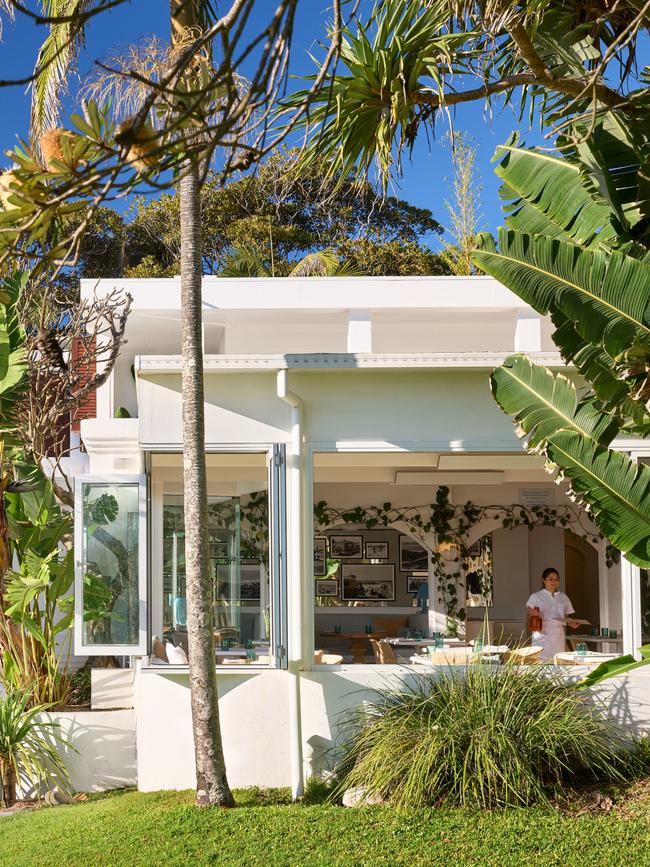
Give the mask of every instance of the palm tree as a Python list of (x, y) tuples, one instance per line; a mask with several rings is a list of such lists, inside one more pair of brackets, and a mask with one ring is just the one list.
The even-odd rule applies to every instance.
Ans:
[[(182, 170), (179, 186), (181, 233), (181, 258), (182, 356), (183, 459), (185, 513), (185, 543), (190, 685), (197, 785), (196, 805), (232, 806), (234, 802), (227, 780), (220, 730), (214, 649), (207, 535), (207, 482), (205, 458), (201, 288), (202, 278), (200, 239), (200, 172), (198, 162), (187, 160)], [(42, 70), (35, 83), (32, 117), (32, 137), (37, 138), (47, 126), (53, 126), (59, 117), (61, 87), (83, 39), (83, 28), (73, 26), (73, 21), (50, 24), (50, 32), (41, 49), (37, 65)], [(172, 50), (185, 46), (188, 33), (200, 32), (207, 23), (211, 5), (207, 0), (170, 0), (170, 13)], [(49, 1), (43, 3), (44, 13), (52, 18), (84, 12), (89, 0), (77, 0), (72, 4)]]
[[(200, 182), (199, 165), (195, 160), (184, 167), (179, 186), (181, 237), (180, 251), (182, 327), (182, 418), (186, 583), (190, 685), (197, 783), (196, 796), (197, 805), (233, 806), (234, 801), (227, 779), (220, 730), (214, 647), (213, 618), (209, 581), (210, 571), (207, 528), (208, 520), (205, 442), (202, 327), (202, 284)], [(206, 12), (199, 0), (171, 0), (172, 44), (184, 38), (185, 32), (200, 29)]]
[(241, 277), (260, 278), (282, 276), (286, 276), (290, 278), (302, 277), (361, 276), (361, 272), (345, 261), (341, 262), (335, 252), (330, 249), (326, 249), (309, 253), (292, 265), (286, 274), (277, 274), (271, 254), (271, 265), (267, 265), (259, 250), (245, 248), (234, 248), (231, 254), (219, 272), (219, 277)]

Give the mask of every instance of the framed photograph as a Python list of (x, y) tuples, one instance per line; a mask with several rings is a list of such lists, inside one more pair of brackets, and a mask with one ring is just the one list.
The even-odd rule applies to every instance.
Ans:
[(330, 547), (330, 557), (337, 559), (363, 559), (363, 539), (361, 535), (338, 535), (329, 537)]
[(342, 572), (342, 599), (353, 601), (395, 601), (395, 568), (393, 564), (343, 564), (341, 568)]
[(313, 572), (315, 577), (326, 575), (327, 567), (327, 537), (314, 537), (314, 563)]
[(417, 594), (421, 586), (428, 584), (428, 576), (409, 575), (407, 578), (407, 593)]
[(260, 600), (260, 564), (246, 566), (241, 566), (240, 577), (240, 598), (243, 605), (250, 605), (259, 604)]
[(338, 581), (335, 579), (318, 579), (316, 582), (315, 595), (323, 597), (338, 597)]
[(399, 552), (400, 570), (408, 572), (421, 571), (428, 571), (429, 552), (416, 541), (408, 536), (400, 535), (399, 540)]
[(211, 544), (211, 556), (217, 559), (224, 560), (230, 559), (230, 544), (226, 540), (221, 542), (215, 542)]
[(388, 558), (388, 542), (382, 541), (370, 541), (365, 543), (365, 559), (384, 559)]

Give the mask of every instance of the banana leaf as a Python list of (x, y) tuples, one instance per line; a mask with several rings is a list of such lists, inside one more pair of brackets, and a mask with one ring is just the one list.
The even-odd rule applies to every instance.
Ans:
[(625, 454), (602, 447), (578, 432), (563, 430), (549, 437), (545, 452), (550, 460), (557, 465), (570, 481), (570, 493), (577, 500), (588, 504), (591, 516), (603, 534), (615, 546), (624, 553), (629, 561), (644, 568), (650, 568), (650, 467), (633, 462)]
[(638, 661), (630, 654), (625, 655), (602, 663), (595, 668), (581, 681), (576, 686), (581, 689), (590, 688), (607, 679), (617, 676), (646, 665), (650, 664), (650, 644), (642, 646), (639, 651), (643, 659)]
[(547, 314), (556, 307), (571, 321), (584, 339), (602, 347), (614, 358), (635, 343), (644, 344), (650, 342), (650, 265), (618, 252), (608, 253), (583, 249), (573, 244), (541, 236), (530, 236), (517, 231), (499, 229), (498, 250), (493, 238), (485, 232), (477, 237), (477, 248), (472, 257), (475, 264), (509, 288), (541, 314)]
[(601, 200), (590, 194), (583, 184), (580, 168), (560, 156), (537, 150), (518, 147), (518, 136), (515, 132), (507, 143), (498, 147), (494, 159), (502, 160), (494, 172), (505, 182), (499, 193), (502, 199), (512, 201), (503, 208), (508, 215), (505, 220), (509, 228), (524, 231), (530, 235), (538, 234), (574, 242), (582, 246), (610, 244), (617, 237), (612, 223), (612, 210)]
[(505, 412), (514, 417), (528, 437), (527, 447), (531, 449), (543, 448), (548, 438), (562, 429), (575, 431), (597, 443), (604, 444), (610, 443), (620, 427), (617, 419), (602, 412), (592, 399), (579, 401), (575, 385), (562, 374), (555, 374), (544, 367), (533, 363), (525, 355), (513, 355), (506, 359), (501, 367), (494, 369), (490, 378), (493, 396)]

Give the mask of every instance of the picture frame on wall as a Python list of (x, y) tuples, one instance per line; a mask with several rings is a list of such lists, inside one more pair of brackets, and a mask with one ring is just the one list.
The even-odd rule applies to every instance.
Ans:
[(333, 535), (329, 537), (330, 551), (330, 557), (337, 559), (363, 559), (363, 537), (360, 535)]
[(339, 595), (338, 584), (338, 580), (334, 579), (316, 579), (315, 595), (322, 597), (336, 597)]
[(417, 594), (422, 585), (428, 585), (428, 575), (409, 575), (407, 578), (407, 592), (413, 594)]
[(365, 559), (388, 559), (388, 542), (384, 541), (365, 541)]
[(323, 576), (327, 573), (327, 537), (314, 537), (314, 577)]
[(242, 605), (247, 606), (259, 604), (260, 600), (260, 564), (254, 564), (252, 565), (241, 565), (240, 570), (240, 596)]
[(399, 540), (399, 556), (400, 570), (404, 572), (419, 572), (428, 571), (429, 557), (429, 552), (415, 540), (410, 537), (404, 535), (400, 535)]
[(341, 564), (341, 599), (349, 601), (382, 602), (395, 600), (395, 568), (393, 564)]

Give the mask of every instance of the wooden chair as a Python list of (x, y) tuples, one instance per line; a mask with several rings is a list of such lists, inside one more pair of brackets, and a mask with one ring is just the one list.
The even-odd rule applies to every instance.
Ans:
[(397, 664), (398, 662), (396, 655), (392, 646), (385, 641), (370, 638), (370, 641), (375, 658), (376, 664)]
[(539, 663), (541, 654), (543, 648), (537, 644), (532, 646), (516, 648), (504, 655), (504, 662), (516, 665), (527, 665)]

